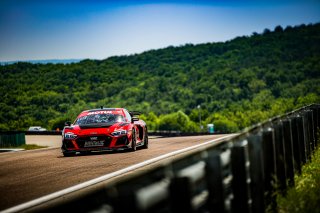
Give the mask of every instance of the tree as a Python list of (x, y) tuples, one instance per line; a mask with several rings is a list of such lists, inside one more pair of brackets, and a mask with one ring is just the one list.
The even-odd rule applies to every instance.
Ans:
[[(320, 23), (316, 24), (287, 27), (283, 30), (281, 26), (276, 26), (272, 32), (268, 28), (261, 34), (237, 37), (226, 42), (210, 43), (194, 45), (190, 44), (148, 51), (139, 54), (111, 57), (104, 60), (84, 60), (78, 63), (68, 64), (42, 64), (18, 63), (7, 65), (0, 65), (0, 129), (25, 130), (30, 125), (40, 125), (47, 128), (51, 128), (55, 125), (61, 125), (64, 118), (74, 119), (83, 110), (100, 107), (122, 107), (142, 111), (151, 130), (159, 129), (161, 123), (169, 122), (160, 128), (169, 128), (172, 123), (172, 130), (185, 131), (199, 131), (199, 111), (194, 109), (201, 103), (202, 126), (214, 121), (212, 114), (222, 115), (217, 120), (223, 131), (234, 131), (259, 122), (269, 116), (292, 110), (305, 104), (319, 101), (320, 91), (320, 36)], [(179, 110), (184, 113), (177, 114)]]

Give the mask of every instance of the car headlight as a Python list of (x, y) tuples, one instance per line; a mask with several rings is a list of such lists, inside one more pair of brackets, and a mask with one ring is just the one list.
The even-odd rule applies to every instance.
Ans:
[(125, 130), (119, 130), (112, 132), (111, 135), (114, 136), (126, 135), (127, 133), (127, 131)]
[(71, 132), (67, 132), (69, 133), (65, 133), (64, 136), (65, 139), (74, 139), (78, 136), (77, 135)]

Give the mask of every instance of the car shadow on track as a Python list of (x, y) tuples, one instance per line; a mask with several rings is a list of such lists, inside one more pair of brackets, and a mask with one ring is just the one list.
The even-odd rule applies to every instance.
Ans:
[[(133, 151), (129, 150), (110, 150), (106, 151), (94, 151), (82, 152), (78, 152), (74, 155), (66, 157), (62, 154), (56, 158), (67, 158), (88, 156), (93, 156), (100, 155), (113, 154), (130, 153), (134, 153)], [(138, 146), (136, 151), (138, 151), (144, 148), (139, 147)]]

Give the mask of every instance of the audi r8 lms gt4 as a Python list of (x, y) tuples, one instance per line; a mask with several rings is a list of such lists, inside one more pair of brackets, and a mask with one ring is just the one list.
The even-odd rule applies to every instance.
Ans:
[(100, 109), (87, 110), (80, 113), (72, 125), (71, 122), (67, 122), (62, 132), (62, 152), (64, 156), (68, 156), (75, 155), (77, 152), (82, 153), (86, 153), (91, 151), (128, 150), (135, 151), (137, 147), (148, 148), (148, 135), (147, 126), (145, 122), (137, 117), (140, 113), (138, 112), (130, 112), (123, 108), (105, 108), (101, 107)]

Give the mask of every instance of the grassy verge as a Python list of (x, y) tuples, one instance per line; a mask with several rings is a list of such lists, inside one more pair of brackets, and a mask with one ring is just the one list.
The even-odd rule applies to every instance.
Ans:
[(301, 175), (295, 177), (295, 187), (288, 190), (286, 197), (279, 195), (277, 199), (278, 212), (283, 213), (295, 213), (293, 212), (306, 213), (312, 212), (315, 213), (320, 213), (320, 149), (319, 145), (312, 157), (311, 162), (303, 166)]
[(30, 150), (37, 149), (46, 148), (49, 146), (40, 146), (33, 144), (26, 144), (16, 147), (1, 147), (1, 149), (21, 149)]
[(26, 150), (30, 150), (43, 148), (47, 148), (49, 146), (40, 146), (33, 144), (25, 144), (16, 148), (21, 148)]

